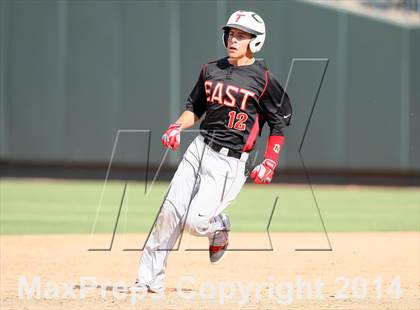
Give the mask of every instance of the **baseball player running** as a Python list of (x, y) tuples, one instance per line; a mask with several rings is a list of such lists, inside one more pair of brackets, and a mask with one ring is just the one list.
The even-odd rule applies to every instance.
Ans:
[(165, 269), (169, 252), (184, 229), (196, 236), (209, 238), (209, 257), (212, 264), (218, 264), (226, 253), (230, 225), (229, 218), (223, 211), (237, 196), (246, 180), (246, 163), (265, 122), (269, 126), (270, 132), (263, 162), (253, 169), (250, 176), (257, 184), (270, 183), (277, 165), (279, 154), (285, 139), (283, 132), (284, 127), (289, 125), (292, 111), (288, 95), (262, 61), (255, 60), (254, 53), (260, 51), (263, 46), (265, 38), (265, 24), (261, 17), (254, 12), (238, 11), (231, 15), (227, 23), (223, 28), (223, 40), (228, 56), (219, 60), (209, 62), (202, 67), (198, 80), (187, 100), (186, 109), (175, 123), (171, 124), (162, 137), (162, 145), (175, 151), (180, 143), (180, 135), (183, 129), (190, 128), (204, 116), (200, 126), (200, 133), (190, 145), (186, 151), (169, 186), (167, 194), (141, 257), (136, 282), (130, 289), (146, 289), (152, 292), (164, 292)]

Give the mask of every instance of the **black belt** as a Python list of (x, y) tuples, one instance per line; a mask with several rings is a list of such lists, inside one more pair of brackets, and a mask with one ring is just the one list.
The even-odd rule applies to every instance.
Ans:
[(226, 154), (227, 156), (239, 159), (241, 158), (242, 152), (239, 152), (228, 148), (220, 145), (205, 137), (204, 136), (204, 141), (210, 148), (219, 153), (222, 148), (224, 148), (228, 149), (228, 153)]

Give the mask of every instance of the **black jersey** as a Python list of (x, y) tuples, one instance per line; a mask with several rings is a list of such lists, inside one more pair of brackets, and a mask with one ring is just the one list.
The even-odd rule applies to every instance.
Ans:
[(252, 65), (236, 66), (231, 65), (227, 57), (208, 63), (203, 66), (198, 80), (187, 101), (186, 108), (200, 118), (206, 113), (205, 117), (200, 126), (202, 135), (220, 145), (239, 152), (249, 152), (253, 147), (257, 137), (266, 122), (270, 128), (270, 135), (283, 135), (283, 129), (290, 124), (292, 110), (289, 97), (276, 79), (268, 70), (263, 61), (255, 61)]

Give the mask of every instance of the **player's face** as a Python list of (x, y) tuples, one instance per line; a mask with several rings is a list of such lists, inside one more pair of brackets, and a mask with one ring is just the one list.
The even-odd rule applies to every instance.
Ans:
[(253, 38), (252, 35), (239, 29), (231, 28), (229, 32), (228, 39), (228, 44), (227, 51), (230, 58), (232, 58), (236, 59), (241, 58), (247, 55), (248, 50), (248, 46), (252, 38)]

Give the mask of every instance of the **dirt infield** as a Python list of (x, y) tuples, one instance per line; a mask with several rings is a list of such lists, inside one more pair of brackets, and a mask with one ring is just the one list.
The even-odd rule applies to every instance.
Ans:
[[(0, 281), (1, 309), (238, 309), (326, 309), (419, 309), (420, 301), (420, 238), (418, 232), (398, 232), (392, 233), (330, 233), (333, 251), (295, 251), (296, 248), (327, 248), (328, 244), (323, 234), (313, 233), (281, 233), (271, 234), (274, 251), (261, 251), (271, 247), (266, 234), (232, 234), (231, 249), (261, 249), (257, 251), (231, 251), (220, 265), (213, 266), (209, 263), (206, 251), (196, 250), (206, 248), (206, 240), (185, 235), (179, 250), (171, 253), (168, 263), (167, 278), (167, 293), (162, 296), (155, 294), (124, 294), (112, 291), (113, 285), (129, 284), (134, 280), (140, 252), (121, 250), (125, 248), (136, 248), (142, 245), (146, 235), (117, 235), (112, 251), (86, 251), (90, 247), (100, 247), (108, 244), (111, 236), (96, 236), (91, 240), (86, 235), (1, 236), (1, 277)], [(34, 289), (39, 284), (40, 299), (36, 298), (36, 289), (30, 292), (31, 284)], [(88, 284), (84, 287), (80, 277), (89, 277)], [(78, 285), (83, 288), (72, 288)]]

